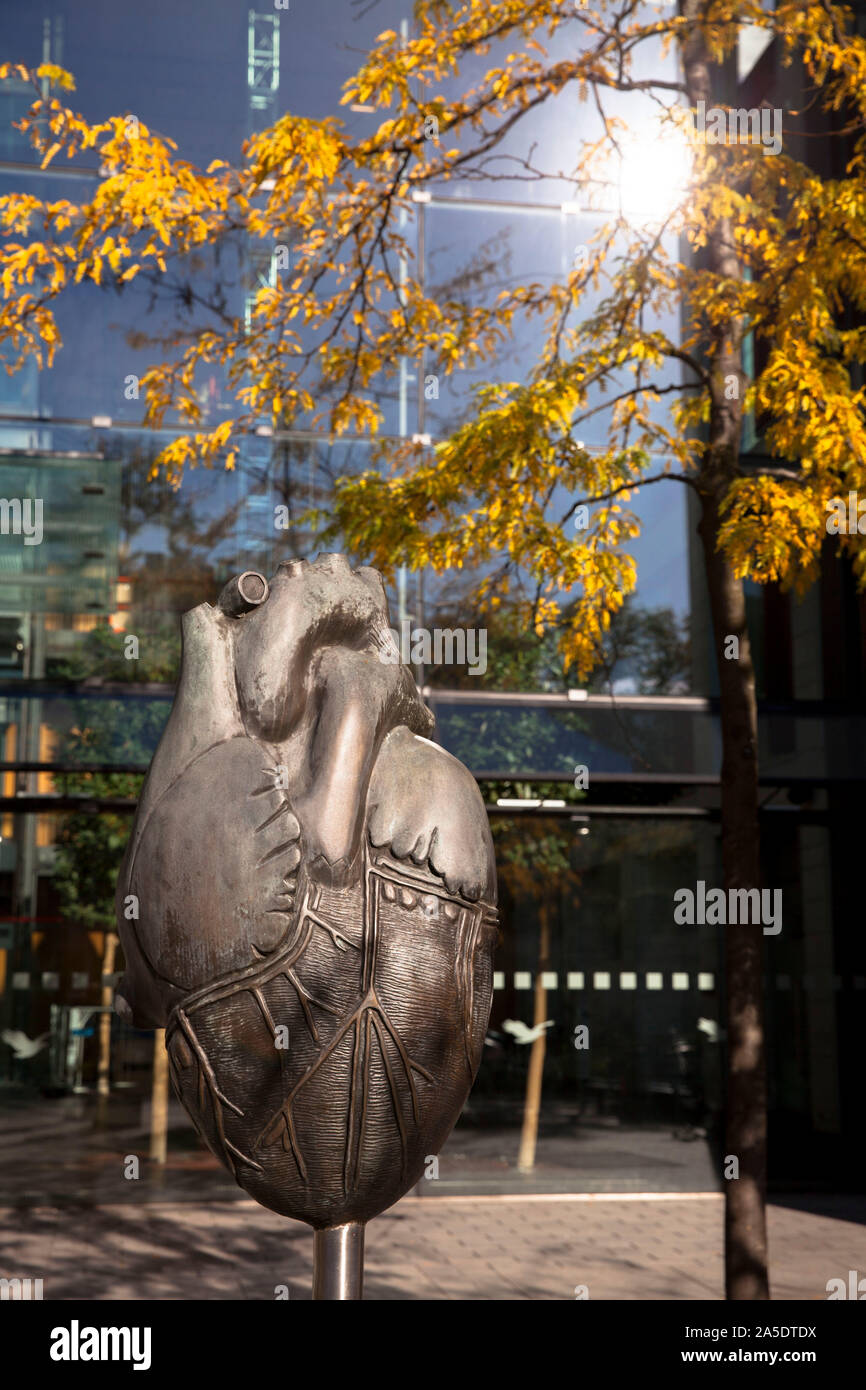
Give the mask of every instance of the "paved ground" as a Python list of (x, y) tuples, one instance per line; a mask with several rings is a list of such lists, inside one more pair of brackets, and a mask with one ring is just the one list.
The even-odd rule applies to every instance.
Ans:
[[(722, 1199), (714, 1193), (646, 1198), (633, 1196), (440, 1198), (432, 1200), (409, 1196), (370, 1225), (367, 1242), (366, 1297), (375, 1300), (571, 1300), (577, 1285), (586, 1285), (590, 1299), (673, 1300), (718, 1299), (722, 1294)], [(234, 1202), (119, 1204), (91, 1208), (33, 1207), (0, 1210), (0, 1272), (8, 1277), (43, 1277), (45, 1299), (273, 1300), (277, 1285), (286, 1285), (293, 1300), (310, 1298), (312, 1239), (309, 1230), (242, 1199)], [(827, 1280), (866, 1268), (866, 1202), (826, 1198), (815, 1211), (773, 1205), (769, 1213), (772, 1293), (775, 1299), (825, 1300)]]
[[(630, 1128), (601, 1120), (587, 1123), (564, 1109), (548, 1118), (539, 1137), (536, 1170), (530, 1177), (516, 1173), (517, 1130), (461, 1122), (441, 1152), (439, 1180), (427, 1181), (370, 1226), (367, 1239), (367, 1297), (379, 1300), (456, 1299), (574, 1299), (576, 1286), (585, 1285), (591, 1299), (688, 1300), (722, 1297), (722, 1200), (709, 1144), (663, 1127)], [(179, 1106), (171, 1106), (168, 1161), (163, 1169), (148, 1160), (149, 1109), (145, 1101), (120, 1093), (101, 1117), (94, 1097), (76, 1096), (49, 1101), (6, 1098), (0, 1113), (0, 1276), (43, 1278), (45, 1299), (273, 1299), (277, 1285), (287, 1286), (293, 1299), (310, 1297), (312, 1236), (308, 1228), (269, 1213), (245, 1197), (200, 1142)], [(775, 1299), (824, 1299), (828, 1279), (866, 1273), (866, 1196), (776, 1200), (770, 1211), (772, 1292)], [(125, 1177), (131, 1154), (139, 1159), (139, 1179)]]

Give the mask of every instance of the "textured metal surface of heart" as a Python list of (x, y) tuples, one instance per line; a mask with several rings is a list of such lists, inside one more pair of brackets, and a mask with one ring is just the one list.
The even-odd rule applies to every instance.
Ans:
[(118, 886), (118, 922), (126, 963), (116, 1006), (140, 1027), (165, 1027), (174, 1088), (205, 1140), (242, 1186), (265, 1206), (320, 1228), (367, 1220), (399, 1199), (423, 1174), (426, 1156), (437, 1154), (462, 1109), (480, 1062), (492, 996), (492, 955), (497, 934), (495, 872), (488, 821), (476, 784), (464, 766), (429, 739), (433, 723), (407, 668), (393, 658), (383, 581), (372, 568), (352, 569), (340, 555), (320, 555), (314, 562), (286, 562), (270, 582), (251, 572), (231, 581), (214, 607), (204, 604), (185, 615), (183, 661), (175, 702), (143, 790)]

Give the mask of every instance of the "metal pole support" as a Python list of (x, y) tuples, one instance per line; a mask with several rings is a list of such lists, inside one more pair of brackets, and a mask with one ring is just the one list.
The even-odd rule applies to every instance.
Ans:
[(365, 1225), (359, 1222), (350, 1222), (335, 1227), (314, 1230), (313, 1300), (359, 1300), (363, 1298), (363, 1269)]

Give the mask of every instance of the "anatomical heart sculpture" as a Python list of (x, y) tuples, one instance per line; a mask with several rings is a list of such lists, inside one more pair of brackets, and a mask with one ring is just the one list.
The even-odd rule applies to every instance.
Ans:
[(420, 1177), (456, 1122), (478, 1069), (490, 1010), (496, 925), (494, 860), (487, 818), (476, 784), (462, 764), (428, 739), (434, 721), (393, 647), (382, 578), (369, 567), (352, 571), (342, 555), (283, 563), (271, 583), (249, 571), (227, 585), (215, 608), (205, 603), (185, 615), (183, 661), (175, 702), (143, 790), (118, 886), (118, 925), (127, 963), (116, 1006), (139, 1027), (165, 1027), (173, 1086), (203, 1138), (246, 1191), (265, 1206), (324, 1231), (363, 1223), (398, 1200)]

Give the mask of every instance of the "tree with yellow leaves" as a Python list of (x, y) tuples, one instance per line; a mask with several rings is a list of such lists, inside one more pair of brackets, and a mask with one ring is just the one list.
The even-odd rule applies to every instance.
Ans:
[[(233, 467), (240, 435), (264, 419), (282, 431), (303, 423), (330, 433), (377, 431), (382, 419), (371, 389), (409, 359), (445, 376), (494, 362), (517, 322), (529, 317), (544, 326), (538, 360), (527, 380), (482, 385), (470, 420), (437, 445), (381, 443), (393, 467), (340, 481), (333, 521), (348, 547), (380, 566), (480, 567), (480, 599), (494, 609), (522, 576), (535, 590), (524, 615), (540, 634), (559, 621), (561, 594), (571, 599), (561, 647), (580, 680), (590, 671), (610, 622), (636, 583), (628, 545), (640, 528), (626, 505), (636, 490), (666, 478), (679, 480), (697, 499), (721, 695), (723, 863), (728, 889), (760, 885), (756, 695), (744, 604), (744, 579), (805, 588), (817, 575), (828, 503), (866, 485), (862, 371), (866, 355), (866, 184), (865, 180), (866, 48), (847, 6), (828, 0), (779, 0), (770, 12), (757, 0), (679, 0), (679, 5), (638, 6), (634, 0), (418, 0), (410, 36), (382, 33), (343, 96), (380, 114), (372, 134), (354, 139), (337, 118), (315, 121), (286, 114), (246, 143), (241, 161), (198, 169), (181, 159), (172, 144), (127, 115), (92, 126), (39, 84), (70, 91), (73, 80), (58, 68), (5, 65), (0, 74), (33, 78), (37, 97), (24, 123), (46, 166), (62, 154), (96, 151), (102, 176), (91, 200), (78, 204), (15, 194), (0, 199), (2, 302), (0, 335), (11, 370), (32, 355), (49, 366), (60, 343), (53, 307), (71, 283), (148, 275), (230, 234), (293, 248), (291, 274), (258, 290), (252, 312), (184, 333), (143, 378), (146, 425), (158, 428), (172, 411), (190, 430), (164, 448), (156, 465), (176, 481), (194, 463)], [(628, 132), (621, 111), (626, 97), (686, 142), (692, 163), (687, 188), (660, 222), (641, 226), (616, 209), (577, 265), (553, 284), (517, 284), (483, 304), (433, 292), (412, 274), (406, 229), (416, 197), (457, 177), (481, 180), (542, 106), (573, 92), (596, 123), (567, 170), (539, 170), (525, 152), (525, 176), (608, 190)], [(766, 1115), (760, 924), (727, 929), (728, 1082), (726, 1151), (739, 1158), (739, 1180), (726, 1185), (727, 1293), (732, 1298), (768, 1297), (765, 1215)], [(720, 79), (745, 24), (767, 32), (802, 94), (800, 109), (783, 113), (791, 130), (817, 112), (838, 150), (831, 178), (790, 154), (783, 132), (776, 151), (738, 126)], [(233, 417), (204, 430), (195, 372), (204, 363), (222, 363), (239, 406)], [(765, 450), (757, 463), (740, 449), (745, 415), (758, 422)], [(602, 414), (607, 445), (588, 451), (576, 437), (585, 420)], [(863, 581), (865, 554), (852, 533), (838, 537)], [(749, 337), (759, 348), (760, 369), (746, 376), (743, 347)], [(564, 515), (553, 515), (550, 499), (564, 486), (574, 500)], [(681, 331), (660, 327), (681, 307)], [(738, 660), (724, 658), (731, 637), (738, 641)], [(569, 526), (583, 506), (586, 527)]]

